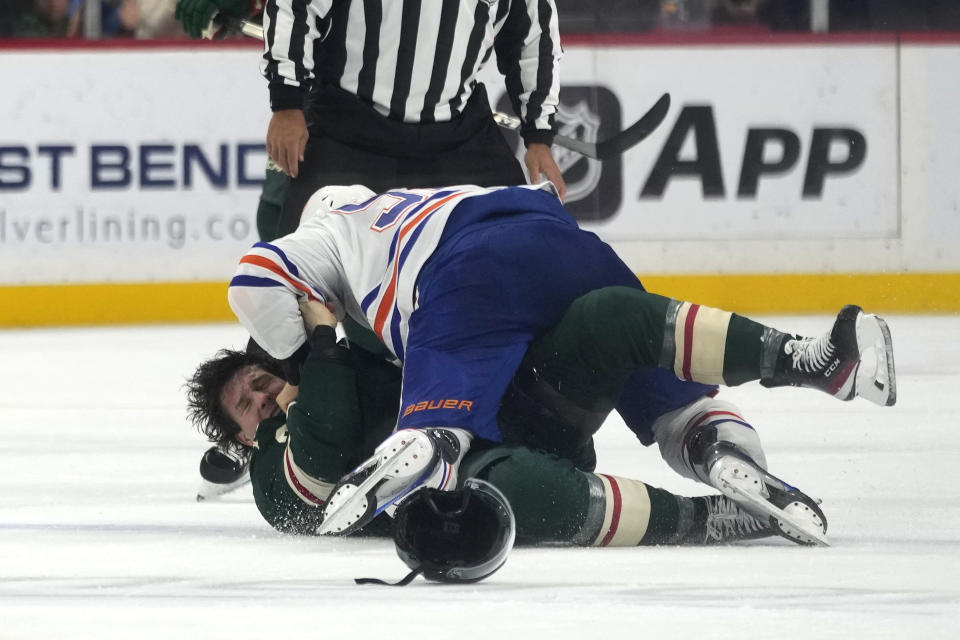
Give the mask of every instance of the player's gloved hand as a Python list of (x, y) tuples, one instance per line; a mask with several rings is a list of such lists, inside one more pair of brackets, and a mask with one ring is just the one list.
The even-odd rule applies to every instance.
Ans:
[(221, 12), (235, 18), (247, 18), (250, 14), (250, 0), (178, 0), (175, 11), (175, 17), (181, 24), (185, 33), (195, 39), (201, 38), (204, 30), (217, 13)]

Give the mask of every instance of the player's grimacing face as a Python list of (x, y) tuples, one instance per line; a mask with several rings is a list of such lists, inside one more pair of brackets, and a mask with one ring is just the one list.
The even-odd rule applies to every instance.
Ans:
[(275, 399), (285, 385), (283, 379), (273, 375), (256, 365), (250, 365), (237, 372), (226, 384), (221, 394), (221, 404), (224, 410), (241, 428), (238, 439), (245, 444), (252, 444), (259, 423), (281, 411)]

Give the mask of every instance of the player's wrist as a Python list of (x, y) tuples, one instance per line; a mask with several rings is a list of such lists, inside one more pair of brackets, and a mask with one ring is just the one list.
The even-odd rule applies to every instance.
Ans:
[(309, 360), (313, 362), (322, 361), (327, 362), (336, 361), (334, 362), (344, 361), (347, 357), (348, 351), (346, 348), (339, 345), (336, 333), (335, 328), (327, 325), (317, 325), (312, 331), (309, 338), (310, 350)]

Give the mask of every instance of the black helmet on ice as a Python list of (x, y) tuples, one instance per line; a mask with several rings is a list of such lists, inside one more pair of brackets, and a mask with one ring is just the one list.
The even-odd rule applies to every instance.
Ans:
[(395, 514), (395, 541), (398, 555), (413, 570), (410, 579), (418, 573), (430, 580), (452, 583), (467, 583), (480, 581), (497, 571), (504, 563), (513, 546), (516, 530), (514, 515), (506, 498), (496, 487), (482, 480), (470, 477), (458, 491), (420, 490), (401, 503)]

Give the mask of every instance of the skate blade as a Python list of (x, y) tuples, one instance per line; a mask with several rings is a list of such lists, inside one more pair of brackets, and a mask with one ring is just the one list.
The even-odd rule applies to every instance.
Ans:
[[(799, 544), (815, 546), (831, 546), (824, 533), (821, 519), (809, 506), (801, 502), (797, 501), (788, 505), (781, 511), (771, 516), (775, 520), (774, 527), (779, 530), (781, 535)], [(812, 521), (813, 527), (809, 526)]]
[(856, 395), (880, 406), (893, 406), (897, 399), (895, 369), (891, 335), (887, 324), (883, 319), (871, 314), (861, 314), (857, 321), (857, 339), (862, 359), (864, 354), (874, 353), (873, 366), (868, 366), (868, 360), (861, 360), (856, 375)]
[(246, 485), (250, 482), (250, 476), (246, 472), (243, 477), (233, 482), (224, 484), (215, 483), (202, 479), (201, 484), (197, 492), (196, 499), (198, 502), (215, 500)]
[(331, 495), (324, 513), (324, 519), (318, 530), (319, 535), (347, 535), (359, 529), (372, 519), (375, 514), (371, 514), (372, 506), (365, 493), (360, 493), (356, 485), (346, 484), (337, 488)]
[(420, 447), (413, 448), (417, 441), (411, 438), (385, 459), (379, 462), (377, 467), (358, 485), (344, 484), (334, 489), (328, 501), (324, 514), (324, 519), (318, 530), (319, 535), (348, 535), (358, 530), (367, 524), (377, 515), (405, 496), (414, 489), (420, 486), (424, 478), (420, 477), (415, 482), (399, 487), (392, 491), (384, 489), (392, 479), (391, 474), (397, 474), (401, 467), (409, 466), (422, 452)]
[[(740, 504), (753, 513), (770, 520), (771, 526), (782, 535), (797, 543), (818, 546), (830, 546), (818, 517), (811, 518), (810, 509), (798, 502), (792, 503), (782, 510), (769, 502), (754, 490), (747, 489), (743, 484), (752, 485), (756, 482), (743, 478), (729, 479), (733, 469), (729, 469), (720, 474), (718, 490), (729, 498)], [(751, 467), (747, 467), (752, 475), (758, 473)], [(740, 465), (734, 469), (744, 469)], [(803, 508), (798, 510), (797, 505)], [(762, 479), (758, 479), (762, 484)]]

